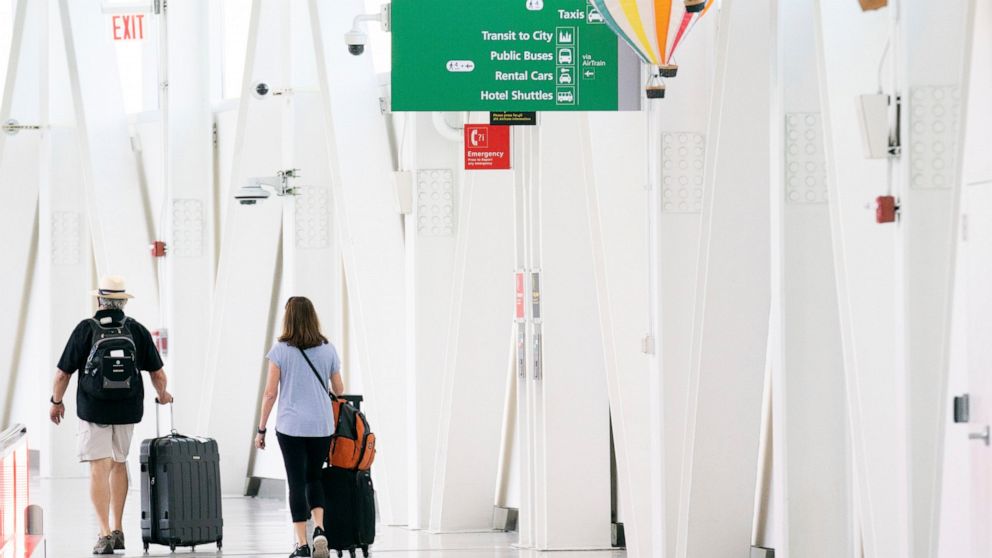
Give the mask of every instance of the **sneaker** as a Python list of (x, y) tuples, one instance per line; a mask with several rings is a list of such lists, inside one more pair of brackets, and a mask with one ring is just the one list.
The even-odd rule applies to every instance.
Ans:
[(93, 548), (93, 555), (110, 555), (114, 554), (114, 546), (113, 537), (109, 536), (99, 536), (97, 542)]
[(291, 554), (289, 558), (296, 558), (301, 557), (310, 558), (311, 556), (310, 547), (307, 545), (297, 545), (295, 551)]
[(319, 526), (315, 528), (313, 535), (313, 558), (330, 558), (330, 555), (328, 547), (328, 542), (324, 530)]
[(125, 546), (124, 541), (125, 541), (123, 532), (120, 530), (112, 531), (111, 536), (113, 540), (113, 550), (125, 550)]

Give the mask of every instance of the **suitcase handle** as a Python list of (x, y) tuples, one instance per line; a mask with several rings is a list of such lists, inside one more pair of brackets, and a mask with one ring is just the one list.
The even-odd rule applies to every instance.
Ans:
[[(156, 437), (161, 437), (160, 423), (159, 418), (159, 411), (158, 406), (163, 405), (157, 397), (155, 399), (156, 406), (155, 410), (156, 426)], [(174, 402), (168, 403), (170, 414), (171, 435), (175, 435), (179, 434), (175, 428), (174, 413)]]

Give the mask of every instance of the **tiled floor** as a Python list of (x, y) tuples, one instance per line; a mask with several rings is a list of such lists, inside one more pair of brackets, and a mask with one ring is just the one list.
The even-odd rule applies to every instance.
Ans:
[[(224, 499), (225, 532), (223, 552), (218, 552), (213, 545), (198, 548), (194, 555), (187, 549), (177, 550), (176, 556), (229, 556), (271, 558), (288, 556), (292, 549), (288, 512), (282, 502), (276, 500), (241, 498)], [(45, 509), (45, 531), (47, 538), (47, 557), (52, 558), (87, 558), (98, 530), (89, 500), (87, 480), (41, 480), (35, 484), (31, 499)], [(433, 535), (401, 528), (380, 528), (371, 555), (392, 558), (414, 557), (419, 558), (535, 558), (543, 554), (512, 548), (517, 536), (513, 533), (488, 533)], [(140, 494), (134, 490), (129, 495), (125, 516), (126, 552), (118, 552), (117, 556), (139, 557), (144, 555), (140, 534), (139, 515)], [(556, 552), (549, 555), (555, 558), (619, 558), (625, 555), (620, 551), (606, 552)], [(150, 556), (170, 555), (168, 547), (151, 547)]]

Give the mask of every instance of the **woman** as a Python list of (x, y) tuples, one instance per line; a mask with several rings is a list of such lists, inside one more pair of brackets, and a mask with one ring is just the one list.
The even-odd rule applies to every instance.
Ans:
[(338, 396), (344, 391), (340, 373), (340, 360), (335, 348), (320, 331), (319, 321), (312, 302), (304, 297), (291, 297), (286, 304), (282, 335), (267, 355), (269, 367), (255, 447), (265, 450), (268, 417), (278, 396), (279, 401), (276, 434), (286, 467), (291, 512), (297, 541), (295, 550), (289, 557), (311, 557), (311, 550), (307, 543), (306, 522), (311, 516), (316, 526), (313, 535), (313, 558), (329, 558), (328, 542), (323, 530), (324, 500), (320, 471), (329, 453), (332, 430), (332, 411), (328, 387)]

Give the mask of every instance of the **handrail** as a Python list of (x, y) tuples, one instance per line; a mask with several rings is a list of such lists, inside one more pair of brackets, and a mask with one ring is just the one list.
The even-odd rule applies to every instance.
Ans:
[(17, 423), (0, 433), (0, 459), (4, 458), (27, 434), (27, 428), (23, 424)]

